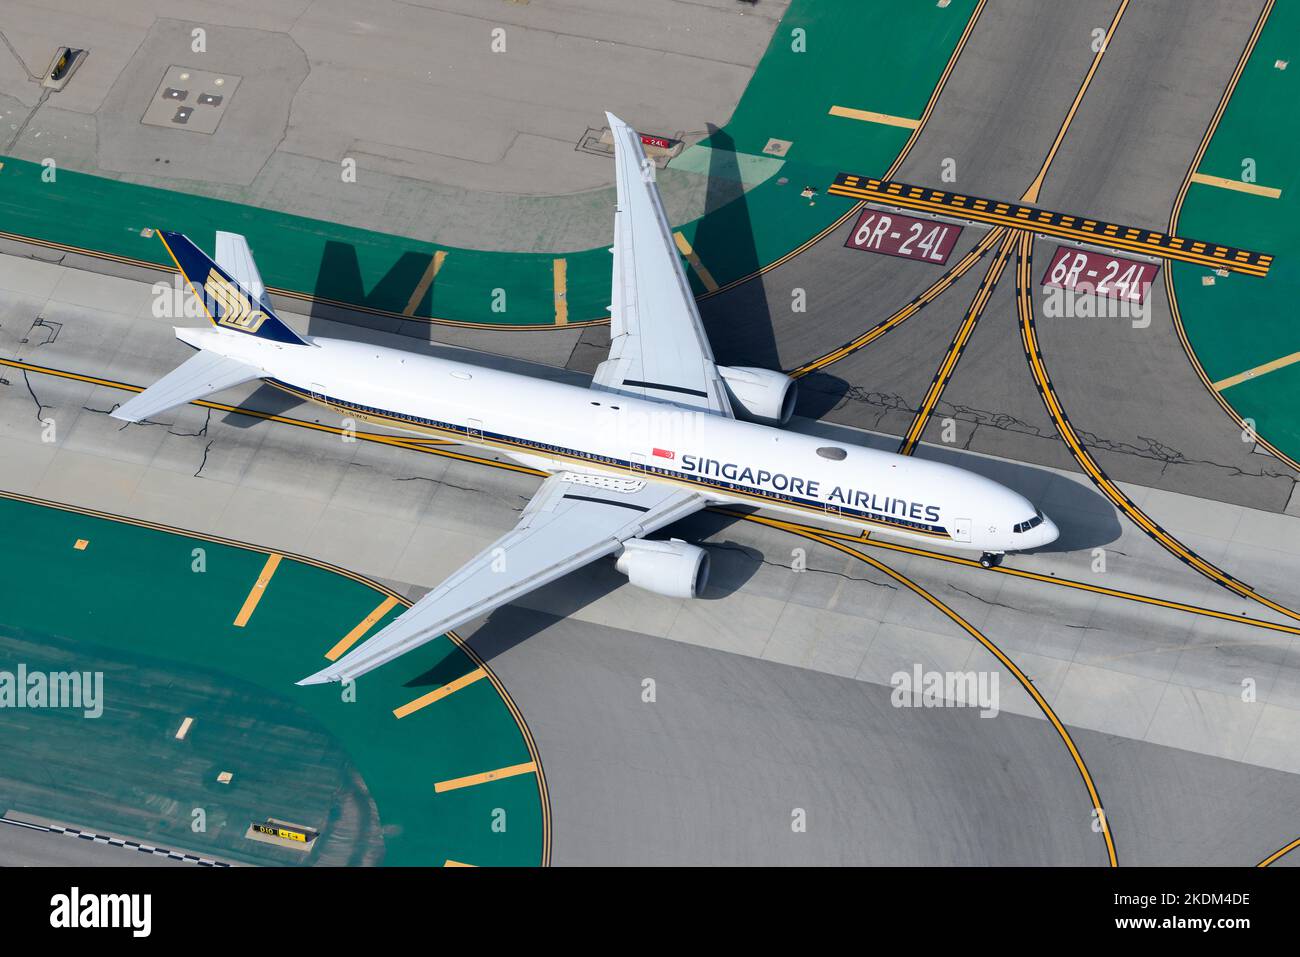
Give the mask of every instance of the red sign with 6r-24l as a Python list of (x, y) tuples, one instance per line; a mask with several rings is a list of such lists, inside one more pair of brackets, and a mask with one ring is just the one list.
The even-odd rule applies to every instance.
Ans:
[(860, 215), (846, 242), (846, 247), (941, 265), (945, 264), (962, 231), (962, 227), (875, 209), (867, 207)]

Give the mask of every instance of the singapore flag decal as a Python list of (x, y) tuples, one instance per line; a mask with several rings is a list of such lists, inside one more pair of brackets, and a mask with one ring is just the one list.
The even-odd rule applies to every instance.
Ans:
[(657, 448), (653, 448), (653, 455), (656, 457), (660, 457), (672, 460), (675, 459), (675, 453), (674, 451)]

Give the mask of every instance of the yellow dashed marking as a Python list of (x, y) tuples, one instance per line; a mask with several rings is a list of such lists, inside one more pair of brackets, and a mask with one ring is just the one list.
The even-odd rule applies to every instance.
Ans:
[(1249, 380), (1296, 363), (1300, 361), (1300, 351), (1271, 361), (1238, 374), (1213, 383), (1214, 391), (1219, 392)]
[(249, 593), (234, 622), (234, 627), (244, 627), (250, 618), (262, 597), (281, 560), (281, 555), (272, 552), (268, 557), (260, 574)]
[(403, 311), (403, 315), (409, 316), (413, 315), (441, 268), (447, 255), (445, 251), (439, 250), (435, 252)]
[(487, 673), (481, 668), (477, 668), (465, 675), (392, 711), (396, 718), (401, 719), (485, 677)]
[(395, 597), (389, 596), (382, 602), (360, 622), (343, 638), (324, 655), (329, 661), (335, 661), (340, 657), (366, 633), (379, 620), (399, 602)]
[(1248, 183), (1237, 180), (1200, 173), (1194, 173), (1191, 177), (1191, 182), (1237, 191), (1273, 199), (1280, 198), (1282, 189), (1262, 186), (1254, 183)]
[(830, 115), (909, 129), (916, 129), (920, 124), (920, 120), (902, 117), (870, 111), (849, 108), (836, 105), (831, 107), (829, 111)]
[(560, 258), (553, 260), (553, 278), (555, 321), (556, 325), (563, 325), (567, 323), (568, 317), (567, 292), (567, 259)]
[(702, 263), (683, 233), (679, 231), (674, 233), (674, 239), (677, 246), (692, 268), (701, 282), (709, 292), (715, 291), (720, 287), (707, 269)]
[(536, 763), (531, 761), (526, 763), (441, 782), (435, 783), (435, 792), (439, 793), (480, 784), (495, 780), (536, 772)]

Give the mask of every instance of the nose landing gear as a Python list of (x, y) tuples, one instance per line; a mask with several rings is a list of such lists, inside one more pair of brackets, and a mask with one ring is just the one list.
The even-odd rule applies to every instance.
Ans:
[(982, 567), (989, 569), (1000, 566), (1004, 557), (1004, 553), (985, 552), (981, 556), (979, 560)]

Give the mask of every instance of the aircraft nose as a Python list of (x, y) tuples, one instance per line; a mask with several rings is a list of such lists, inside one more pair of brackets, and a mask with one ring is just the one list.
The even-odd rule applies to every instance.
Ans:
[(1059, 536), (1059, 529), (1055, 523), (1048, 517), (1044, 515), (1044, 520), (1038, 530), (1040, 540), (1038, 545), (1047, 545), (1057, 540)]

